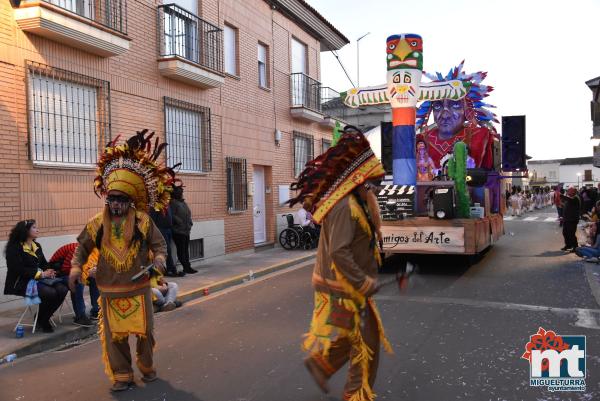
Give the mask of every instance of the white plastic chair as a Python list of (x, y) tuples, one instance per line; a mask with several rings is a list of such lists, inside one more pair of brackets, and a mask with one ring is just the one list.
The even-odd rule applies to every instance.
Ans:
[[(69, 296), (67, 296), (57, 311), (58, 317), (59, 322), (62, 323), (63, 322), (62, 318), (66, 315), (75, 315), (74, 309), (71, 301)], [(65, 308), (65, 304), (67, 304), (67, 311), (65, 312), (62, 310)], [(67, 298), (69, 298), (68, 302)]]
[[(40, 305), (37, 304), (33, 305), (27, 305), (25, 309), (21, 315), (13, 331), (16, 332), (17, 329), (19, 325), (24, 326), (31, 326), (32, 328), (32, 333), (35, 333), (39, 313), (39, 306)], [(33, 323), (22, 323), (23, 320), (28, 311), (31, 314), (33, 319)]]

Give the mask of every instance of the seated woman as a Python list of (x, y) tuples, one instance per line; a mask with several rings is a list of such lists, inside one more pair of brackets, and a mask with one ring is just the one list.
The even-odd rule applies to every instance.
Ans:
[(37, 286), (38, 295), (41, 300), (38, 314), (37, 325), (46, 334), (54, 331), (49, 319), (60, 306), (68, 292), (68, 288), (60, 279), (56, 278), (56, 271), (49, 268), (41, 246), (36, 240), (39, 234), (35, 220), (19, 221), (11, 231), (5, 250), (7, 265), (7, 274), (4, 291), (5, 295), (25, 296), (28, 285), (30, 281)]
[(591, 242), (592, 246), (584, 246), (575, 248), (575, 253), (579, 256), (584, 258), (584, 260), (592, 260), (597, 261), (600, 256), (600, 235), (598, 235), (598, 226), (600, 223), (596, 222), (592, 225), (590, 232)]

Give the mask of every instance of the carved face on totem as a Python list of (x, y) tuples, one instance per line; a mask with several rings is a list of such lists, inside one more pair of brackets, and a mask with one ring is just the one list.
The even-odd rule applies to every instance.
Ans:
[(434, 119), (439, 131), (439, 136), (442, 138), (450, 138), (457, 134), (463, 127), (463, 124), (465, 120), (465, 103), (464, 99), (454, 100), (445, 99), (445, 100), (434, 101), (432, 104), (432, 111)]
[(423, 67), (423, 42), (421, 36), (414, 34), (402, 34), (398, 35), (393, 35), (387, 38), (387, 62), (388, 70), (403, 69), (417, 69), (422, 71)]
[(419, 35), (413, 34), (401, 34), (388, 37), (386, 50), (387, 54), (387, 82), (391, 108), (405, 108), (416, 107), (419, 94), (423, 62), (423, 48), (422, 39)]

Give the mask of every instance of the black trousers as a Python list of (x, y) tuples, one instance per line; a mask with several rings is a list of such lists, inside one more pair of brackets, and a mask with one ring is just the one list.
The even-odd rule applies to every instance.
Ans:
[(173, 233), (173, 240), (176, 246), (177, 252), (177, 257), (179, 261), (182, 265), (184, 271), (190, 270), (191, 268), (189, 257), (189, 248), (190, 236), (181, 234)]
[(69, 290), (67, 286), (62, 283), (56, 283), (51, 286), (38, 282), (38, 295), (42, 301), (39, 307), (38, 325), (42, 326), (50, 324), (49, 320), (63, 302)]
[(570, 248), (574, 248), (578, 246), (578, 243), (576, 235), (577, 226), (578, 222), (576, 221), (563, 221), (563, 235), (565, 243), (565, 247)]
[(167, 245), (166, 267), (167, 271), (168, 272), (173, 273), (177, 273), (177, 270), (172, 257), (171, 247), (172, 235), (172, 231), (170, 230), (165, 230), (160, 232), (163, 236)]

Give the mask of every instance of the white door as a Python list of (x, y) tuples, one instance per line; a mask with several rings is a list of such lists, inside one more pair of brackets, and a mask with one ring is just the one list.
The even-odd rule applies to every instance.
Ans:
[(266, 242), (266, 217), (265, 194), (265, 181), (264, 168), (261, 166), (254, 166), (253, 179), (254, 186), (253, 191), (253, 211), (254, 233), (254, 243), (257, 244)]

